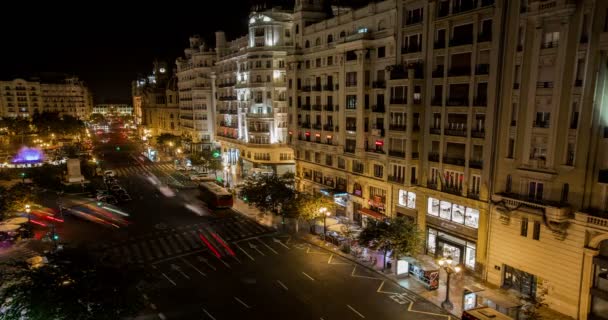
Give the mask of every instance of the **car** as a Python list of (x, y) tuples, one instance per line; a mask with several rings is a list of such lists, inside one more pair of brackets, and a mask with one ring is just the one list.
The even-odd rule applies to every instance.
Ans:
[(121, 194), (119, 197), (120, 200), (124, 202), (129, 201), (133, 200), (132, 199), (129, 195), (125, 193), (126, 194)]
[(118, 202), (116, 198), (117, 197), (111, 196), (113, 195), (109, 195), (104, 197), (98, 200), (101, 201), (111, 204), (117, 204)]
[(104, 172), (104, 176), (107, 177), (115, 177), (115, 172), (112, 170), (105, 170)]
[(123, 190), (123, 188), (119, 185), (115, 184), (115, 185), (110, 186), (110, 190), (112, 191)]

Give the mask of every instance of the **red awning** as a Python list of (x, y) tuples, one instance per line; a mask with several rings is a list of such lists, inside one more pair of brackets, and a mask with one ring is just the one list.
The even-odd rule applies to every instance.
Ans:
[(358, 210), (360, 214), (366, 215), (378, 220), (382, 220), (386, 218), (385, 216), (380, 213), (377, 212), (370, 209), (364, 208), (362, 208)]

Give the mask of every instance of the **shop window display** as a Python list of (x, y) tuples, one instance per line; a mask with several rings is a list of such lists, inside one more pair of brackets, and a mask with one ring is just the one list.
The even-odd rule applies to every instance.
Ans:
[(399, 190), (399, 205), (405, 207), (413, 209), (417, 208), (416, 207), (416, 194), (412, 192), (410, 192), (403, 190)]
[(465, 225), (470, 227), (477, 228), (478, 228), (479, 220), (479, 210), (471, 208), (467, 208), (466, 210)]
[(464, 224), (465, 216), (465, 207), (461, 205), (454, 204), (453, 206), (452, 215), (452, 221), (457, 223)]
[(432, 198), (428, 198), (428, 214), (435, 216), (439, 216), (439, 200)]
[(452, 204), (448, 202), (444, 201), (441, 201), (440, 204), (440, 218), (448, 220), (451, 220)]
[(443, 219), (454, 222), (454, 223), (463, 224), (469, 227), (478, 228), (479, 222), (479, 210), (473, 208), (469, 208), (458, 204), (453, 204), (447, 201), (440, 201), (434, 198), (428, 198), (428, 202), (427, 213), (433, 216), (437, 216)]

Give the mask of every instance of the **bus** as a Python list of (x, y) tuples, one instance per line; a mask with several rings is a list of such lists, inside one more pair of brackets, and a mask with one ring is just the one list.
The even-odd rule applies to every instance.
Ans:
[(231, 208), (233, 205), (233, 195), (225, 189), (219, 186), (213, 182), (201, 182), (199, 185), (199, 190), (201, 191), (200, 196), (203, 201), (206, 202), (209, 207), (214, 208)]

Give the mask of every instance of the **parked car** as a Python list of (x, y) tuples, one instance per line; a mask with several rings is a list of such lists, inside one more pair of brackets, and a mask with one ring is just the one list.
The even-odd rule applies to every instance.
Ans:
[(105, 170), (104, 172), (104, 176), (107, 177), (115, 177), (115, 172), (112, 170)]

